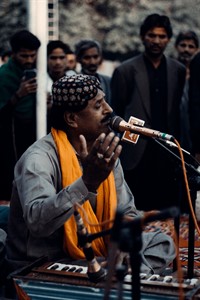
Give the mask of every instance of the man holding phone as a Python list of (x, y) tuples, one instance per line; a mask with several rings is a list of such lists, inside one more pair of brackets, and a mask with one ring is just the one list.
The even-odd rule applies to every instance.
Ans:
[(6, 200), (10, 200), (11, 190), (13, 177), (14, 165), (21, 155), (36, 139), (36, 92), (37, 88), (36, 73), (35, 69), (36, 65), (37, 52), (41, 44), (38, 38), (30, 32), (26, 30), (22, 30), (17, 32), (11, 37), (10, 42), (12, 54), (8, 62), (0, 68), (0, 136), (1, 140), (0, 155), (0, 199)]

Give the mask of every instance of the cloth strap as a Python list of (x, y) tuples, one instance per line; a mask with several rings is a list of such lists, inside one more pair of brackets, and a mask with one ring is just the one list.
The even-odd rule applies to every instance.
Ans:
[[(83, 207), (87, 215), (89, 222), (93, 224), (98, 224), (104, 221), (114, 219), (115, 214), (117, 205), (117, 200), (115, 183), (114, 176), (113, 172), (111, 172), (107, 179), (100, 185), (97, 192), (96, 207), (96, 213), (94, 213), (93, 209), (88, 200), (84, 202)], [(70, 143), (65, 132), (63, 131), (52, 128), (51, 132), (57, 147), (61, 167), (62, 179), (62, 184), (63, 188), (64, 188), (71, 184), (76, 180), (82, 176), (82, 170), (74, 149)], [(85, 257), (82, 249), (78, 247), (78, 243), (76, 223), (73, 214), (64, 224), (64, 250), (69, 254), (71, 258), (76, 259), (84, 259)], [(94, 252), (96, 256), (107, 257), (107, 250), (106, 239), (99, 238), (92, 241), (92, 247)], [(93, 234), (102, 230), (102, 226), (92, 226), (85, 224), (89, 233)], [(107, 224), (103, 229), (107, 229), (111, 226)], [(81, 216), (83, 217), (81, 210), (80, 212)]]

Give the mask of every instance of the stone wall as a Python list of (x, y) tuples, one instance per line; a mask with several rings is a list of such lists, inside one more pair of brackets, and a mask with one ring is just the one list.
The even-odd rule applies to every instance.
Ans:
[(14, 0), (1, 0), (0, 3), (0, 49), (3, 48), (8, 48), (9, 46), (9, 39), (12, 34), (18, 30), (23, 29), (21, 28), (26, 28), (27, 20), (27, 16), (26, 1)]
[[(139, 30), (141, 22), (148, 14), (153, 13), (165, 14), (169, 16), (172, 23), (174, 35), (167, 49), (168, 54), (174, 55), (174, 39), (180, 30), (195, 30), (200, 37), (200, 0), (143, 0), (59, 0), (59, 28), (60, 34), (59, 38), (68, 43), (73, 48), (76, 42), (83, 38), (91, 38), (96, 39), (101, 42), (106, 56), (114, 60), (118, 59), (122, 60), (130, 56), (135, 51), (141, 51), (142, 47), (139, 35)], [(26, 28), (27, 24), (27, 0), (0, 0), (0, 47), (4, 47), (8, 45), (8, 38), (18, 29)]]
[(87, 0), (83, 1), (79, 0), (66, 0), (60, 1), (60, 37), (72, 46), (81, 38), (95, 38), (101, 42), (106, 55), (115, 58), (125, 58), (135, 51), (141, 51), (142, 47), (139, 35), (139, 30), (142, 20), (149, 14), (154, 13), (165, 14), (169, 16), (172, 23), (174, 35), (167, 49), (168, 53), (173, 55), (174, 49), (174, 39), (180, 30), (195, 30), (200, 37), (200, 0), (159, 0), (161, 1), (153, 0)]

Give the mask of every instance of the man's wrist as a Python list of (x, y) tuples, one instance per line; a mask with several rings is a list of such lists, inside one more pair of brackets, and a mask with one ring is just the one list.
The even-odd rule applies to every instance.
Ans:
[(95, 193), (97, 193), (97, 189), (92, 185), (85, 184), (89, 192), (97, 194)]
[(15, 94), (16, 99), (19, 100), (21, 99), (21, 97), (17, 91)]
[(11, 99), (10, 102), (11, 105), (15, 105), (21, 98), (17, 92), (15, 92), (15, 93)]
[(83, 180), (83, 181), (89, 192), (94, 193), (96, 194), (97, 192), (97, 187), (95, 185), (88, 183), (87, 182)]

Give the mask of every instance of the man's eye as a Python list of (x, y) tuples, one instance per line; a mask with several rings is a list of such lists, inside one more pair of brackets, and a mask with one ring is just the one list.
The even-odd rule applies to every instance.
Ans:
[(49, 58), (53, 60), (60, 59), (65, 59), (65, 56), (50, 56)]
[(30, 57), (32, 58), (36, 55), (21, 55), (22, 58), (29, 58)]
[(97, 101), (95, 107), (98, 108), (102, 107), (101, 106), (102, 101), (98, 101), (98, 103)]
[(155, 39), (156, 37), (160, 39), (164, 39), (168, 37), (165, 35), (161, 35), (149, 34), (148, 36), (150, 37), (148, 38)]
[(83, 58), (87, 60), (90, 59), (94, 58), (92, 59), (96, 59), (100, 56), (98, 55), (94, 55), (92, 56), (84, 56)]

